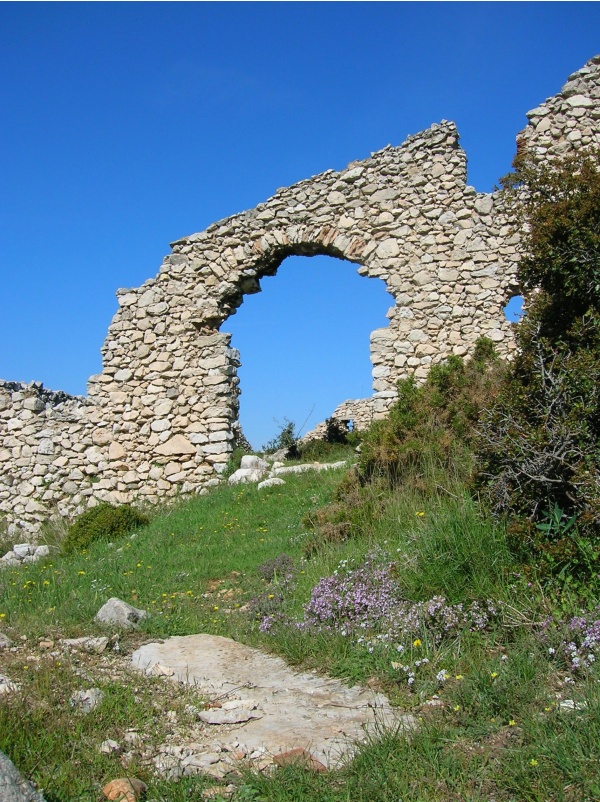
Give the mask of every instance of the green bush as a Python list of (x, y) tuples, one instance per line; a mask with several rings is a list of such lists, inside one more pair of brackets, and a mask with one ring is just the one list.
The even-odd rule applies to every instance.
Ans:
[(539, 166), (529, 155), (515, 161), (515, 171), (504, 182), (509, 203), (516, 195), (521, 205), (519, 224), (524, 224), (524, 253), (517, 276), (528, 299), (527, 315), (516, 328), (518, 352), (497, 399), (481, 425), (478, 446), (479, 470), (478, 485), (494, 513), (509, 518), (512, 544), (528, 560), (560, 579), (584, 579), (597, 574), (600, 567), (600, 177), (597, 154), (589, 154)]
[(381, 479), (393, 486), (403, 485), (424, 491), (431, 490), (431, 482), (436, 483), (441, 475), (449, 471), (466, 479), (472, 467), (471, 448), (475, 425), (484, 406), (497, 391), (504, 368), (495, 354), (493, 343), (482, 337), (476, 345), (473, 357), (467, 362), (456, 356), (451, 356), (444, 362), (432, 367), (425, 383), (419, 387), (413, 378), (401, 380), (398, 385), (398, 398), (385, 420), (375, 421), (363, 436), (358, 471), (363, 482)]
[(294, 421), (284, 418), (284, 423), (279, 424), (279, 431), (278, 435), (264, 445), (262, 449), (264, 453), (271, 454), (283, 449), (287, 449), (287, 459), (296, 459), (298, 456), (298, 435), (296, 431), (296, 426)]
[(123, 536), (137, 528), (149, 524), (149, 518), (134, 508), (128, 505), (113, 506), (109, 504), (101, 504), (88, 510), (80, 515), (69, 528), (63, 544), (63, 552), (69, 553), (87, 548), (92, 543), (99, 540), (112, 540)]

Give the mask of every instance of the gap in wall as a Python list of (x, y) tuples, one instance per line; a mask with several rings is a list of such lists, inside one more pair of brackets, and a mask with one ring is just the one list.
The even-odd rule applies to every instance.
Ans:
[(232, 347), (240, 350), (242, 366), (237, 370), (240, 381), (240, 421), (245, 435), (256, 451), (276, 436), (287, 418), (305, 433), (329, 416), (339, 404), (348, 399), (364, 398), (372, 395), (372, 383), (369, 338), (372, 331), (389, 325), (385, 314), (394, 303), (382, 280), (358, 276), (356, 264), (326, 256), (304, 257), (293, 256), (284, 260), (275, 276), (261, 279), (262, 292), (245, 298), (237, 313), (223, 324), (222, 330), (232, 333)]

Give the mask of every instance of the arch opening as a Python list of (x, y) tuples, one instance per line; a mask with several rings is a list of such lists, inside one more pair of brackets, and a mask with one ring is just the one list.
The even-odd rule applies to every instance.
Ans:
[(296, 254), (284, 257), (267, 270), (262, 270), (261, 293), (243, 303), (221, 328), (232, 334), (231, 345), (241, 352), (241, 366), (238, 370), (241, 391), (239, 419), (245, 435), (255, 449), (259, 449), (274, 436), (286, 421), (293, 420), (300, 434), (304, 434), (330, 415), (345, 400), (371, 397), (373, 381), (369, 342), (372, 331), (388, 326), (386, 315), (391, 305), (385, 284), (381, 279), (364, 280), (348, 261), (320, 253), (310, 258)]

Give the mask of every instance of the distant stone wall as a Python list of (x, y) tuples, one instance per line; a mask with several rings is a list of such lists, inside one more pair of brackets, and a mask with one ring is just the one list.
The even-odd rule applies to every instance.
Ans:
[[(357, 264), (360, 276), (382, 278), (393, 300), (388, 326), (371, 334), (374, 396), (367, 405), (375, 418), (383, 416), (395, 398), (397, 379), (413, 374), (423, 380), (430, 366), (451, 354), (468, 355), (479, 335), (490, 337), (504, 356), (514, 347), (510, 325), (504, 318), (503, 307), (514, 292), (519, 243), (495, 194), (479, 194), (466, 184), (466, 158), (453, 123), (443, 122), (340, 172), (329, 171), (281, 190), (254, 209), (220, 221), (203, 232), (175, 241), (157, 276), (136, 289), (118, 291), (119, 308), (102, 349), (103, 371), (89, 380), (87, 399), (49, 393), (37, 385), (0, 385), (0, 511), (12, 525), (34, 531), (51, 513), (68, 514), (103, 499), (111, 501), (149, 500), (197, 492), (216, 481), (232, 453), (238, 415), (239, 353), (230, 347), (230, 335), (219, 330), (247, 295), (260, 291), (261, 278), (274, 274), (287, 255), (332, 255)], [(599, 141), (600, 59), (595, 59), (570, 78), (564, 92), (530, 114), (531, 123), (520, 138), (528, 146), (550, 155)]]

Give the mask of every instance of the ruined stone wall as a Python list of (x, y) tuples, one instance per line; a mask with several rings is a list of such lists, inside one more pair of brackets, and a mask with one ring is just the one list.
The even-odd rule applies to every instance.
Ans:
[[(388, 326), (371, 334), (374, 395), (365, 414), (383, 415), (394, 400), (398, 379), (411, 374), (422, 380), (431, 365), (451, 354), (467, 355), (480, 335), (491, 337), (505, 356), (513, 346), (511, 329), (502, 311), (514, 288), (518, 241), (495, 195), (479, 194), (466, 184), (466, 158), (453, 123), (443, 122), (340, 172), (329, 171), (281, 190), (254, 209), (217, 222), (204, 231), (174, 242), (157, 276), (136, 289), (118, 291), (119, 310), (111, 322), (103, 350), (103, 373), (90, 379), (87, 400), (48, 393), (38, 385), (0, 385), (0, 511), (14, 525), (32, 529), (55, 509), (63, 515), (103, 499), (120, 502), (198, 492), (217, 480), (232, 451), (238, 411), (238, 352), (230, 347), (230, 335), (219, 330), (247, 295), (259, 291), (261, 278), (274, 274), (286, 256), (327, 254), (358, 264), (359, 275), (383, 279), (392, 299)], [(600, 62), (596, 58), (570, 79), (563, 93), (532, 112), (521, 141), (547, 155), (599, 141)]]

